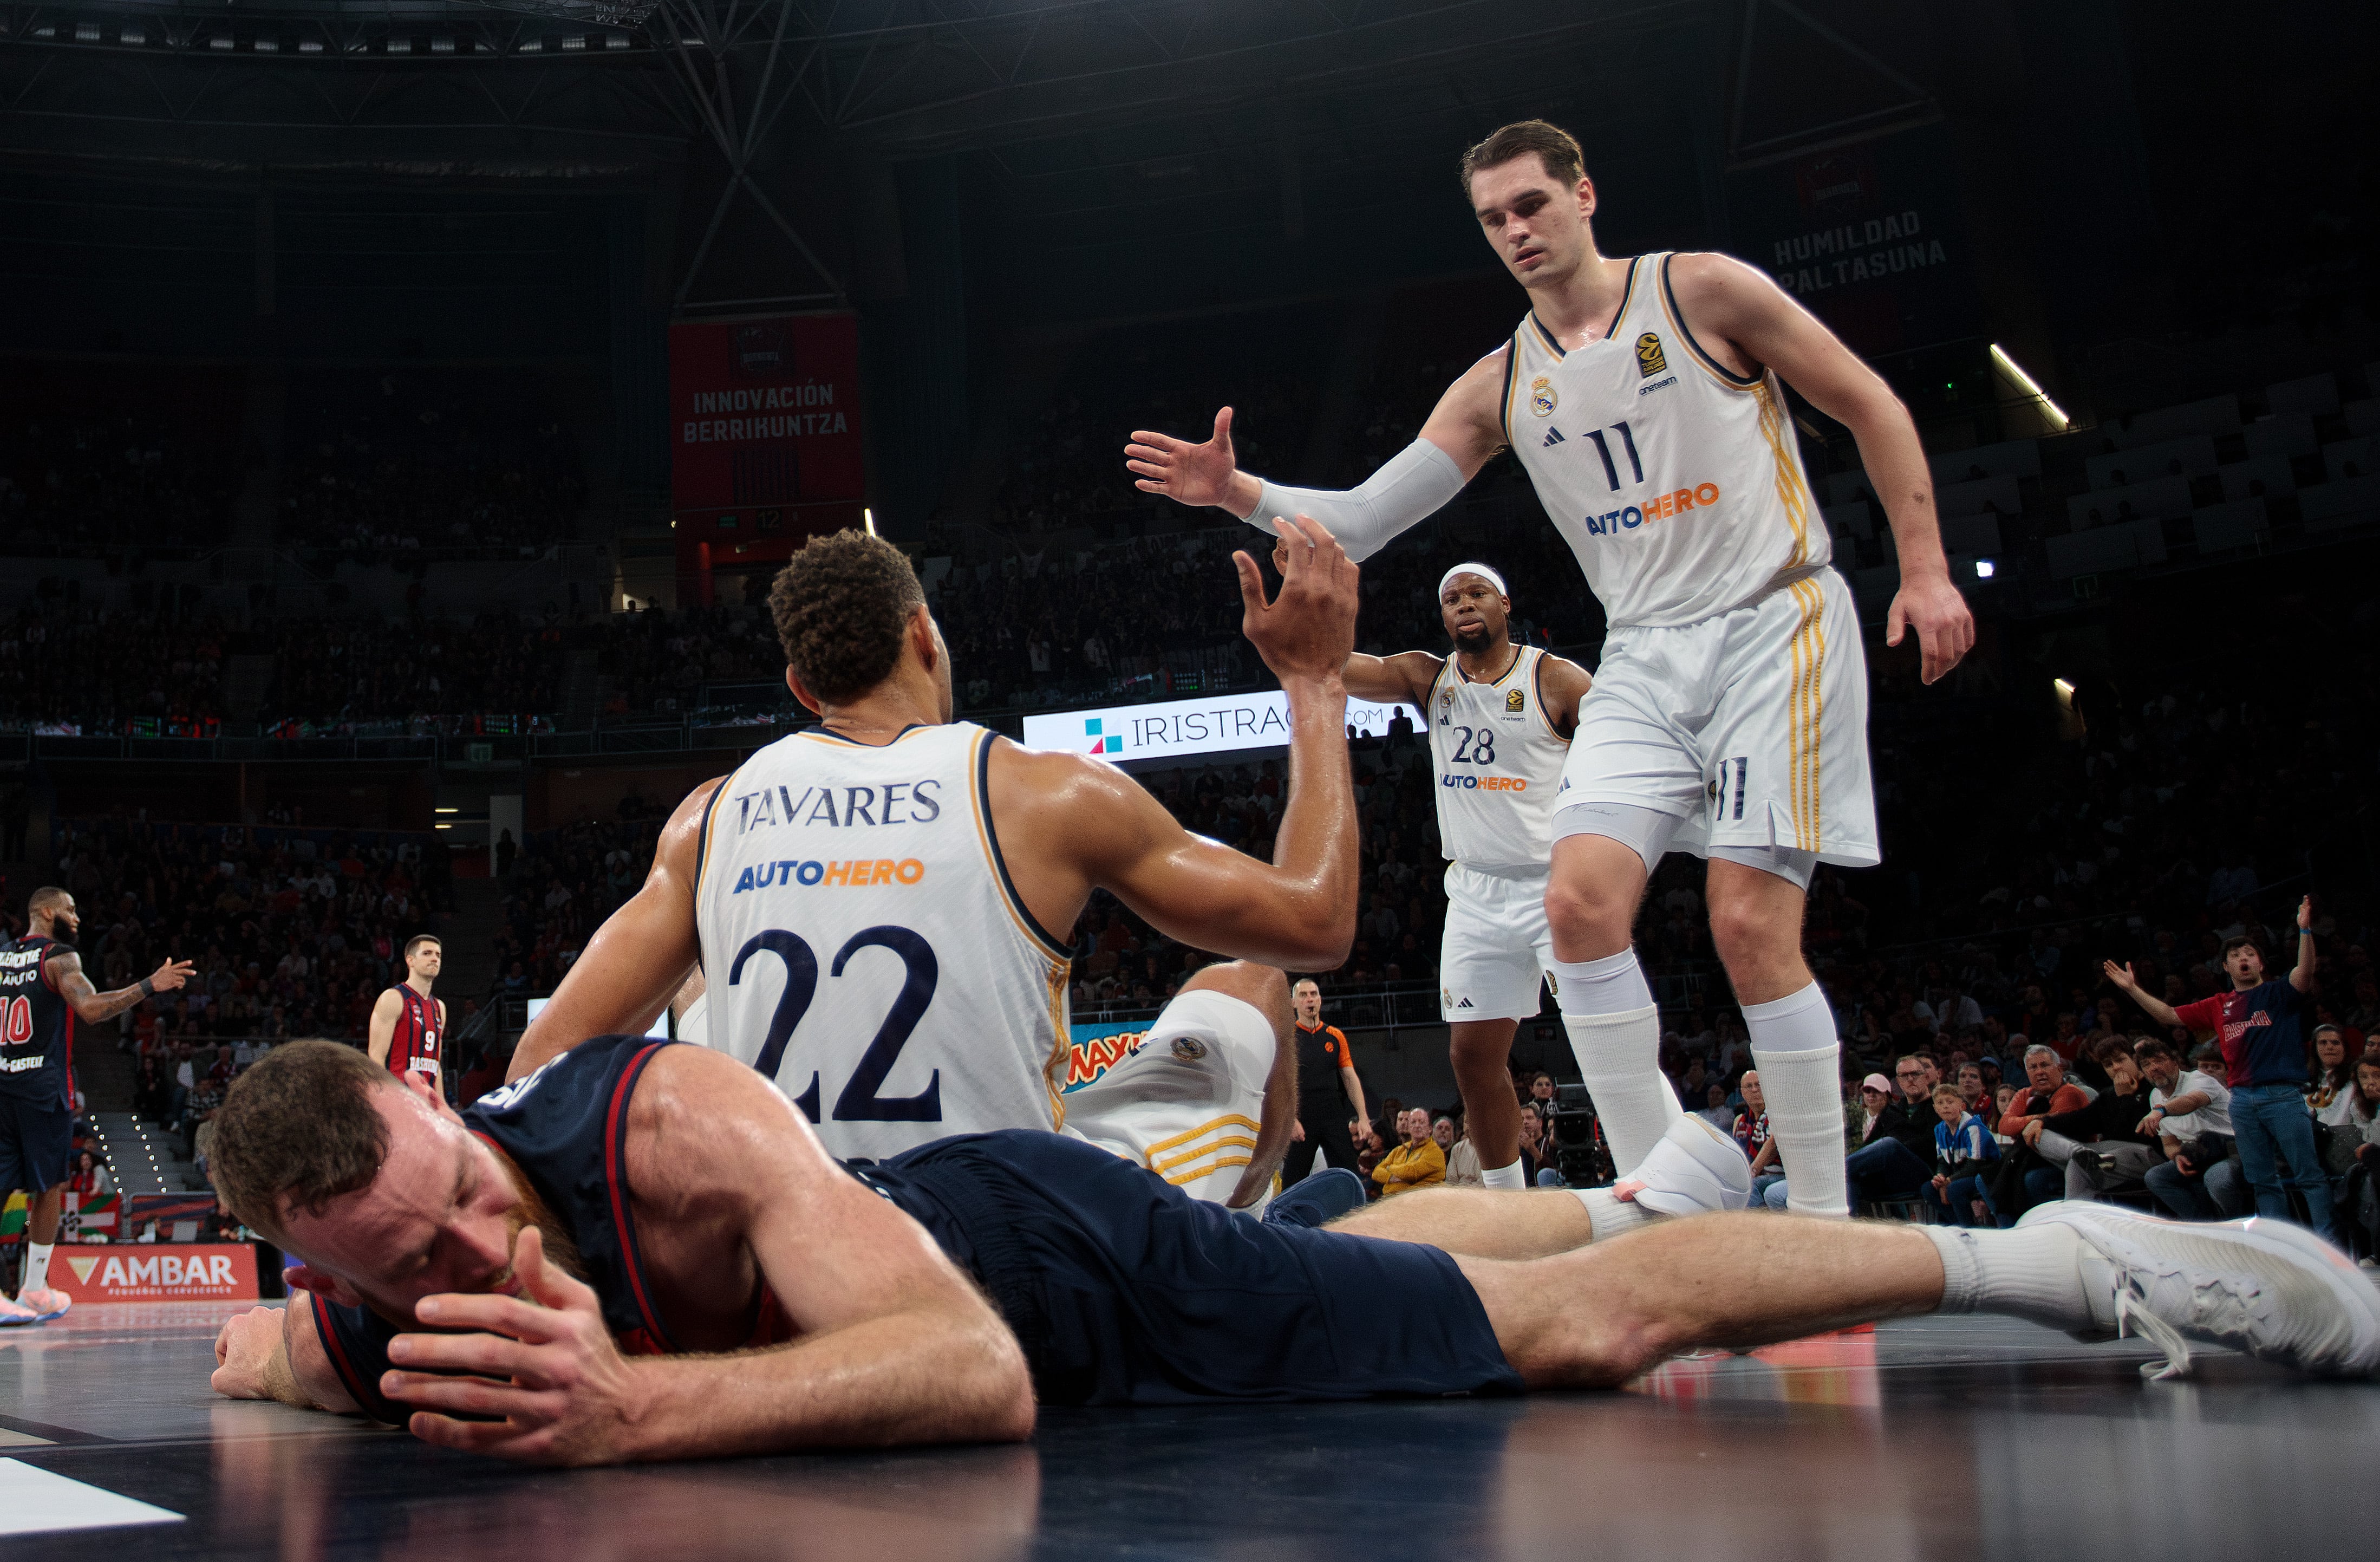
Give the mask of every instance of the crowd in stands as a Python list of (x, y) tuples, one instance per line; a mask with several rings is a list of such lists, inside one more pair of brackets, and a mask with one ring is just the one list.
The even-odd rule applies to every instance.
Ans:
[(621, 804), (616, 819), (580, 822), (530, 835), (510, 864), (503, 904), (504, 927), (496, 941), (495, 995), (519, 998), (550, 994), (578, 956), (588, 936), (642, 884), (652, 860), (662, 821), (676, 799), (651, 805), (633, 797)]
[(536, 550), (567, 538), (586, 498), (575, 444), (532, 372), (442, 374), (392, 370), (375, 378), (337, 372), (298, 376), (290, 386), (291, 421), (275, 536), (285, 544), (352, 556), (398, 556), (512, 546)]
[(225, 376), (151, 367), (137, 374), (112, 373), (92, 367), (0, 362), (0, 555), (113, 553), (127, 548), (207, 548), (223, 543), (246, 465), (238, 438), (239, 397), (237, 383)]
[(174, 622), (55, 605), (26, 607), (0, 620), (0, 728), (64, 733), (126, 730), (134, 723), (152, 723), (164, 735), (207, 735), (220, 720), (225, 659), (237, 634), (218, 617)]

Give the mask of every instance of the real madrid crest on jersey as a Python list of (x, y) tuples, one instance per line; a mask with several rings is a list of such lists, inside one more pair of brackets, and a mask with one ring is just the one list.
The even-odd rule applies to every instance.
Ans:
[(1544, 417), (1551, 415), (1557, 408), (1558, 397), (1551, 385), (1549, 376), (1539, 375), (1532, 380), (1529, 386), (1531, 409), (1537, 416)]
[(1523, 711), (1524, 706), (1524, 692), (1517, 688), (1507, 692), (1505, 699), (1505, 711), (1516, 713)]
[(1646, 332), (1639, 336), (1636, 343), (1636, 353), (1641, 379), (1666, 372), (1666, 361), (1660, 339), (1656, 333)]

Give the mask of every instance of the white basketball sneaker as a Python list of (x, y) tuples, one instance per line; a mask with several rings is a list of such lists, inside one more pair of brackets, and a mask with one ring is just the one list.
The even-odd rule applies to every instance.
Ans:
[(1685, 1115), (1674, 1120), (1627, 1181), (1615, 1187), (1615, 1193), (1626, 1189), (1642, 1207), (1662, 1214), (1676, 1215), (1742, 1210), (1748, 1204), (1752, 1180), (1748, 1158), (1734, 1139), (1698, 1116)]
[(2215, 1344), (2325, 1376), (2369, 1376), (2380, 1371), (2380, 1292), (2347, 1256), (2301, 1226), (2254, 1217), (2216, 1224), (2176, 1222), (2103, 1202), (2067, 1201), (2040, 1205), (2019, 1220), (2021, 1228), (2058, 1223), (2074, 1230), (2082, 1245), (2082, 1269), (2094, 1312), (2107, 1334), (2140, 1334), (2165, 1353), (2165, 1363), (2143, 1363), (2142, 1373), (2154, 1379), (2182, 1376), (2191, 1369), (2191, 1340)]

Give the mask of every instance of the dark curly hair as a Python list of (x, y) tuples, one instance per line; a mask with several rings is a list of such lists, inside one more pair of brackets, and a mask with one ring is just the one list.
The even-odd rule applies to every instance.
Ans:
[(809, 693), (822, 702), (838, 703), (854, 699), (885, 680), (899, 661), (905, 627), (912, 611), (925, 601), (923, 590), (907, 558), (892, 543), (855, 529), (808, 540), (775, 579), (768, 604), (789, 665)]

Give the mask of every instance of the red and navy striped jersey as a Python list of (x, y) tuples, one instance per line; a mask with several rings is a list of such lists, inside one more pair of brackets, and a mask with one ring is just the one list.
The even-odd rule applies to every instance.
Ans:
[(443, 1005), (433, 998), (424, 996), (406, 982), (395, 987), (403, 1007), (395, 1027), (386, 1061), (391, 1071), (401, 1076), (408, 1072), (420, 1072), (437, 1081), (443, 1068)]
[(0, 1094), (57, 1107), (70, 1107), (74, 1013), (55, 983), (51, 964), (60, 956), (74, 953), (72, 947), (44, 936), (30, 935), (0, 947)]

